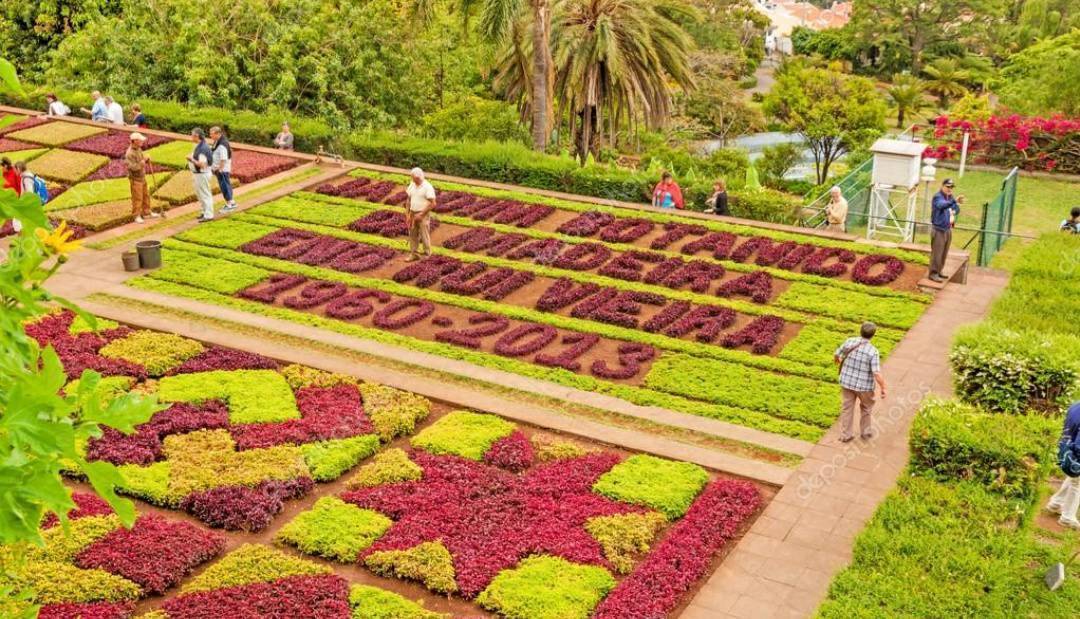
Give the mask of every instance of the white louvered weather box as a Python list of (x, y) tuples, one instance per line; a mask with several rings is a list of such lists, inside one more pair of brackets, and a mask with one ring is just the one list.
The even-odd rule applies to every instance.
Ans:
[(872, 183), (877, 187), (888, 186), (905, 189), (912, 189), (920, 183), (921, 154), (926, 149), (926, 144), (884, 138), (876, 141), (870, 149), (874, 156)]

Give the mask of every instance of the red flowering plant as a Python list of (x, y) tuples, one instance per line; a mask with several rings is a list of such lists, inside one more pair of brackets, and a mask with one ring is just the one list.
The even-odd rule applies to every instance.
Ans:
[(984, 120), (951, 119), (947, 116), (938, 117), (928, 132), (931, 144), (924, 153), (925, 157), (940, 159), (955, 159), (960, 157), (965, 132), (969, 137), (969, 156), (973, 162), (1005, 167), (1016, 166), (1028, 170), (1056, 171), (1073, 174), (1080, 173), (1080, 118), (1022, 116), (1008, 113), (990, 116)]

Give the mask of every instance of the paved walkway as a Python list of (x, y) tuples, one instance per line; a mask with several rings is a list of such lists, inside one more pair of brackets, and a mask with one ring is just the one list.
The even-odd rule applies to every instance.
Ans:
[(879, 403), (875, 416), (878, 436), (867, 442), (840, 443), (838, 423), (826, 434), (682, 615), (682, 619), (810, 617), (825, 597), (834, 575), (851, 562), (853, 541), (894, 484), (908, 461), (908, 431), (919, 404), (927, 394), (951, 395), (952, 387), (947, 358), (953, 332), (962, 325), (980, 321), (1009, 279), (1007, 274), (983, 269), (972, 269), (966, 286), (948, 286), (887, 360), (883, 368), (888, 388), (888, 399)]

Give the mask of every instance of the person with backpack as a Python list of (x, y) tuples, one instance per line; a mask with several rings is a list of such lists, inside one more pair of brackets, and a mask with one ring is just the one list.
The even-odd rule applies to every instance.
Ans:
[(238, 208), (233, 196), (233, 189), (231, 183), (231, 166), (232, 152), (230, 143), (220, 127), (214, 127), (210, 128), (210, 136), (213, 141), (212, 152), (212, 170), (216, 178), (226, 206), (221, 209), (222, 213), (228, 213)]
[(2, 169), (3, 179), (3, 188), (15, 191), (17, 195), (21, 195), (22, 191), (22, 183), (18, 172), (8, 157), (2, 157), (0, 160), (0, 169)]
[(25, 162), (20, 161), (15, 164), (15, 168), (19, 175), (21, 183), (20, 195), (31, 194), (37, 195), (43, 205), (49, 201), (49, 193), (46, 181), (29, 170)]
[(130, 144), (125, 153), (124, 159), (129, 180), (133, 214), (135, 223), (143, 223), (145, 216), (158, 217), (159, 215), (152, 212), (149, 192), (146, 175), (148, 160), (142, 149), (147, 139), (144, 135), (138, 132), (132, 132), (130, 136)]
[(47, 110), (47, 116), (67, 116), (71, 114), (71, 110), (69, 106), (60, 101), (54, 93), (50, 93), (46, 95), (46, 100), (48, 105)]
[(1059, 524), (1068, 528), (1080, 530), (1080, 521), (1077, 517), (1080, 509), (1080, 401), (1076, 401), (1069, 408), (1066, 414), (1062, 433), (1058, 445), (1058, 465), (1066, 477), (1058, 490), (1051, 498), (1046, 507), (1048, 511), (1059, 515)]
[(854, 437), (853, 428), (855, 408), (860, 407), (860, 423), (861, 437), (865, 440), (872, 438), (871, 413), (875, 404), (875, 383), (880, 389), (881, 400), (886, 398), (886, 387), (880, 365), (880, 354), (870, 341), (876, 332), (876, 326), (872, 321), (861, 324), (860, 337), (850, 337), (834, 352), (834, 360), (839, 366), (839, 383), (842, 391), (841, 428), (840, 442), (850, 442)]

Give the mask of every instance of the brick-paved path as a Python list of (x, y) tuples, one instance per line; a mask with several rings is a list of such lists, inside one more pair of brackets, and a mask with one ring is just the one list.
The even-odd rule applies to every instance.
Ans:
[(966, 286), (948, 286), (882, 366), (888, 389), (888, 399), (878, 403), (874, 416), (878, 436), (870, 441), (855, 440), (847, 444), (839, 443), (839, 424), (835, 424), (817, 445), (682, 615), (682, 619), (721, 619), (730, 617), (761, 619), (811, 616), (826, 596), (832, 577), (851, 561), (853, 542), (904, 469), (908, 458), (908, 432), (919, 403), (929, 393), (951, 396), (952, 386), (947, 360), (952, 335), (958, 327), (981, 320), (1009, 279), (1005, 273), (973, 268)]

